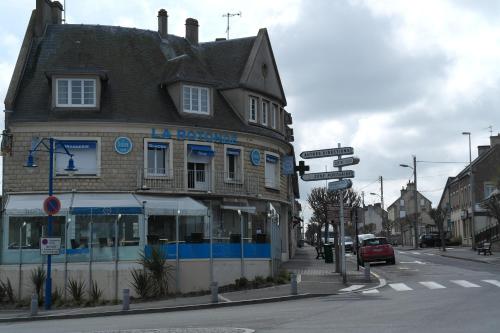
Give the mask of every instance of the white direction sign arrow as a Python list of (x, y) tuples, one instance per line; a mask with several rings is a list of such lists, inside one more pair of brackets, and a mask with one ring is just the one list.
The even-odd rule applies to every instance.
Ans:
[(309, 151), (305, 151), (300, 154), (300, 157), (304, 159), (320, 158), (333, 156), (350, 155), (354, 154), (354, 149), (351, 147), (342, 147), (338, 148), (334, 148), (318, 150)]
[(342, 180), (328, 183), (328, 191), (334, 192), (335, 191), (347, 189), (352, 187), (352, 181), (349, 179), (342, 179)]
[(315, 181), (331, 179), (352, 178), (354, 178), (354, 171), (350, 170), (347, 170), (343, 171), (332, 171), (328, 172), (312, 173), (305, 174), (301, 176), (301, 179), (305, 181)]
[(333, 161), (333, 166), (336, 167), (340, 167), (352, 165), (355, 165), (359, 163), (360, 159), (356, 157), (347, 157), (349, 158), (344, 158), (338, 159)]

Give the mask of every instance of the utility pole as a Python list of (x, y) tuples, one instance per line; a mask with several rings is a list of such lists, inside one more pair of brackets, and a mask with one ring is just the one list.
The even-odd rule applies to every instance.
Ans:
[(382, 217), (382, 221), (383, 227), (387, 228), (387, 236), (389, 236), (390, 233), (390, 229), (388, 228), (387, 227), (385, 218), (384, 209), (384, 201), (383, 182), (383, 176), (381, 176), (379, 177), (380, 183), (381, 203), (381, 207), (382, 213), (381, 211)]
[(414, 239), (415, 243), (414, 245), (415, 249), (418, 249), (418, 237), (419, 239), (418, 230), (418, 199), (417, 194), (418, 196), (417, 187), (417, 176), (416, 161), (416, 157), (414, 154), (413, 159), (413, 163), (414, 183), (414, 195), (415, 209), (414, 228), (414, 232), (415, 236)]
[(236, 16), (240, 16), (241, 18), (242, 14), (241, 11), (237, 13), (229, 13), (229, 12), (223, 15), (223, 17), (227, 17), (227, 27), (226, 31), (227, 35), (227, 39), (229, 40), (230, 20), (230, 17)]

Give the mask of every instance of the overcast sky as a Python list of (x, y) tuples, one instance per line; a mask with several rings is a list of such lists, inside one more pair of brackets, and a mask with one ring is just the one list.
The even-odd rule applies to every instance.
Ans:
[[(374, 203), (381, 200), (369, 192), (381, 193), (377, 178), (384, 176), (384, 194), (386, 207), (397, 199), (400, 189), (413, 177), (411, 169), (399, 167), (401, 163), (411, 164), (413, 154), (418, 161), (439, 162), (467, 162), (469, 155), (467, 137), (462, 135), (463, 130), (472, 132), (473, 158), (477, 156), (477, 145), (489, 145), (490, 125), (496, 135), (500, 126), (500, 2), (485, 0), (421, 1), (385, 0), (327, 0), (323, 1), (277, 0), (232, 1), (88, 0), (67, 0), (67, 23), (113, 25), (157, 30), (157, 11), (164, 7), (169, 13), (169, 32), (184, 37), (184, 22), (189, 16), (198, 19), (200, 26), (200, 41), (211, 41), (218, 37), (225, 37), (226, 21), (221, 14), (242, 12), (242, 16), (231, 18), (230, 38), (256, 35), (259, 28), (267, 27), (288, 102), (287, 110), (293, 114), (296, 152), (333, 147), (340, 143), (344, 146), (352, 146), (361, 161), (355, 168), (354, 189), (365, 191), (365, 203)], [(0, 1), (0, 99), (4, 99), (23, 37), (35, 0)], [(447, 177), (456, 175), (465, 165), (461, 163), (436, 163), (418, 162), (418, 189), (435, 204), (439, 201)], [(333, 169), (331, 159), (308, 160), (312, 173)], [(325, 182), (301, 182), (301, 199), (304, 203), (311, 186), (324, 186)], [(310, 214), (304, 204), (306, 220)]]

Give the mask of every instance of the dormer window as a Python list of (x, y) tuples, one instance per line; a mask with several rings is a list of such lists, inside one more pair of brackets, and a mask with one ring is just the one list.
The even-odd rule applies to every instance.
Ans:
[(183, 86), (183, 108), (184, 112), (197, 114), (210, 115), (210, 106), (209, 89), (204, 87), (190, 86)]
[(96, 85), (97, 87), (96, 79), (88, 79), (66, 78), (58, 78), (56, 81), (56, 107), (66, 107), (89, 108), (94, 108), (97, 106), (96, 97)]
[(263, 101), (262, 104), (262, 115), (261, 119), (262, 121), (262, 125), (267, 126), (268, 124), (268, 118), (269, 106), (269, 102), (265, 101)]

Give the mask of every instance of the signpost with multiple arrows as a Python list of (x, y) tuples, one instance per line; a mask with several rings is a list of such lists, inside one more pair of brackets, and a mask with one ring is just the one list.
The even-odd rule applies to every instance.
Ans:
[(339, 181), (329, 182), (328, 185), (328, 191), (337, 192), (339, 193), (339, 207), (338, 214), (340, 223), (340, 238), (341, 242), (340, 255), (342, 262), (340, 271), (343, 277), (343, 282), (347, 283), (345, 248), (345, 244), (344, 211), (344, 190), (348, 189), (352, 187), (352, 181), (345, 178), (354, 178), (355, 174), (353, 170), (342, 170), (342, 167), (359, 164), (360, 159), (356, 157), (350, 157), (342, 158), (343, 155), (353, 155), (355, 150), (351, 147), (341, 147), (339, 143), (337, 148), (333, 148), (320, 150), (305, 151), (300, 154), (300, 158), (307, 159), (320, 158), (336, 156), (338, 158), (333, 161), (333, 166), (339, 169), (336, 171), (313, 173), (304, 173), (304, 165), (301, 161), (300, 175), (302, 180), (307, 181), (316, 181), (332, 179), (340, 179)]

